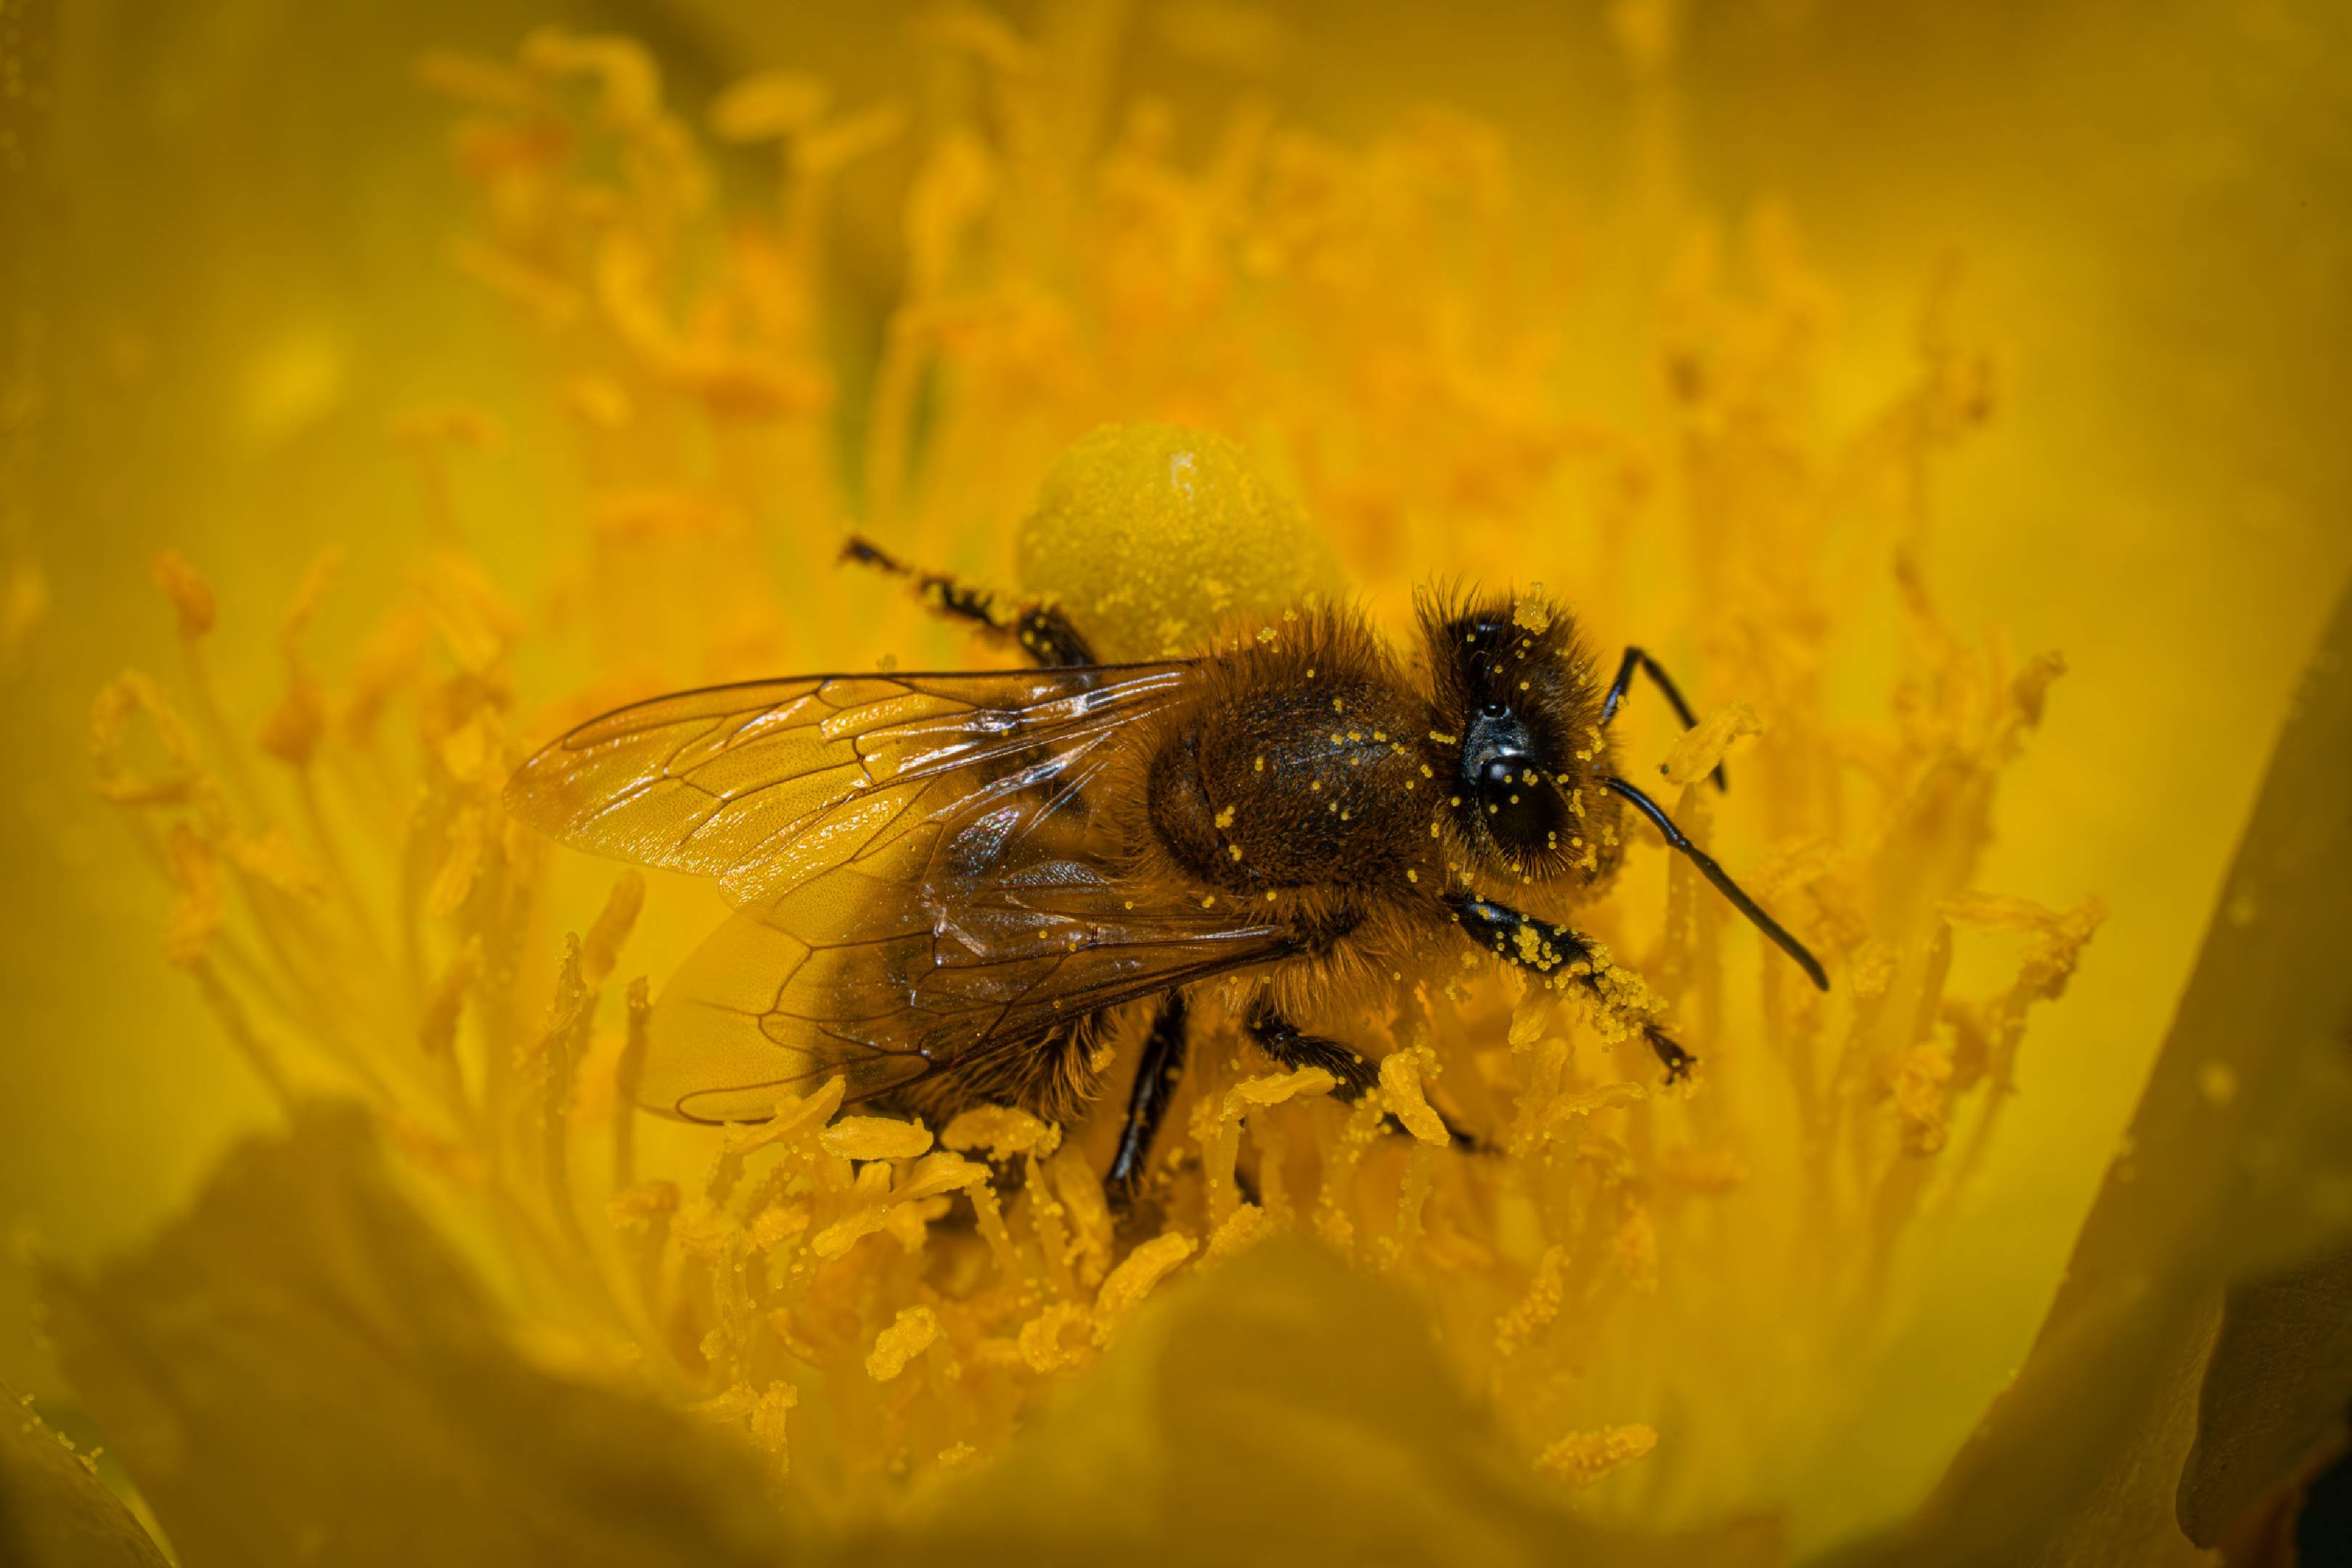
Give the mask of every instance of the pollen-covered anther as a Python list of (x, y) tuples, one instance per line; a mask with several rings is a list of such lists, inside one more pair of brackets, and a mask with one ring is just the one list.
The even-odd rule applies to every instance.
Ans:
[(1052, 1304), (1021, 1326), (1016, 1338), (1020, 1361), (1032, 1372), (1044, 1376), (1092, 1361), (1097, 1346), (1090, 1331), (1093, 1317), (1086, 1306), (1071, 1301)]
[(179, 894), (172, 909), (163, 942), (167, 955), (176, 965), (192, 966), (202, 961), (228, 913), (220, 867), (212, 848), (185, 823), (174, 825), (164, 844), (167, 871)]
[(915, 1158), (928, 1152), (933, 1142), (931, 1132), (919, 1122), (878, 1116), (843, 1117), (825, 1129), (819, 1139), (826, 1153), (858, 1161), (881, 1161)]
[(878, 1336), (865, 1363), (868, 1375), (877, 1382), (890, 1382), (897, 1378), (910, 1361), (930, 1348), (943, 1331), (936, 1312), (929, 1306), (916, 1305), (900, 1310), (892, 1324)]
[(156, 553), (152, 562), (152, 577), (174, 610), (179, 636), (191, 642), (200, 639), (214, 627), (217, 605), (211, 587), (178, 550), (166, 549)]
[(1450, 1146), (1451, 1137), (1443, 1120), (1425, 1099), (1424, 1078), (1434, 1059), (1425, 1046), (1391, 1052), (1380, 1065), (1381, 1093), (1391, 1113), (1423, 1144)]
[(998, 1105), (982, 1105), (961, 1111), (942, 1130), (938, 1140), (943, 1148), (961, 1152), (985, 1148), (991, 1160), (1003, 1161), (1021, 1154), (1050, 1155), (1061, 1142), (1061, 1128), (1018, 1109)]
[(1631, 1201), (1612, 1239), (1612, 1248), (1615, 1260), (1628, 1285), (1634, 1290), (1646, 1293), (1656, 1291), (1659, 1282), (1659, 1243), (1654, 1222), (1647, 1205)]
[(1565, 1300), (1564, 1268), (1567, 1253), (1564, 1246), (1555, 1243), (1545, 1247), (1523, 1298), (1496, 1321), (1494, 1346), (1496, 1356), (1507, 1361), (1525, 1348), (1559, 1316)]
[(1572, 1434), (1549, 1445), (1535, 1460), (1538, 1470), (1577, 1488), (1590, 1486), (1615, 1470), (1653, 1452), (1659, 1438), (1654, 1427), (1637, 1424)]
[(1661, 768), (1670, 784), (1685, 788), (1706, 778), (1719, 765), (1732, 744), (1741, 738), (1763, 734), (1765, 727), (1752, 708), (1745, 702), (1732, 701), (1716, 710), (1679, 738)]
[(1171, 1231), (1139, 1246), (1106, 1278), (1096, 1301), (1092, 1316), (1093, 1339), (1097, 1345), (1107, 1345), (1115, 1334), (1118, 1324), (1194, 1251), (1197, 1244), (1189, 1237)]

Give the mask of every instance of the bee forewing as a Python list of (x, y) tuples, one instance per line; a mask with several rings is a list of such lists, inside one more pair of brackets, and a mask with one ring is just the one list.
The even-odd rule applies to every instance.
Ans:
[(582, 725), (530, 758), (509, 784), (505, 800), (514, 816), (581, 848), (651, 866), (719, 877), (730, 901), (746, 903), (884, 846), (913, 822), (946, 823), (1083, 764), (1116, 729), (1174, 699), (1190, 667), (1172, 663), (1102, 668), (803, 678), (707, 689), (636, 703)]

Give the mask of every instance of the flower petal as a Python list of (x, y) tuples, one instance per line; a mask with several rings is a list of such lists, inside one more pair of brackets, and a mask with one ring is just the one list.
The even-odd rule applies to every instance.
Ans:
[(854, 1560), (872, 1563), (1304, 1562), (1416, 1563), (1764, 1564), (1782, 1560), (1780, 1521), (1759, 1517), (1680, 1537), (1633, 1536), (1596, 1528), (1568, 1511), (1566, 1489), (1549, 1489), (1504, 1454), (1437, 1354), (1426, 1317), (1410, 1300), (1301, 1241), (1269, 1240), (1207, 1276), (1169, 1289), (1135, 1315), (1090, 1382), (1044, 1416), (1002, 1461), (941, 1496), (928, 1529), (858, 1547)]
[(79, 1456), (10, 1393), (0, 1385), (0, 1561), (26, 1565), (70, 1564), (78, 1568), (163, 1568), (167, 1561), (138, 1522), (97, 1478), (92, 1457)]
[(2338, 1251), (2316, 1261), (2231, 1289), (2200, 1395), (2196, 1440), (2181, 1473), (2177, 1507), (2182, 1530), (2200, 1545), (2213, 1547), (2269, 1510), (2283, 1486), (2294, 1487), (2308, 1474), (2313, 1461), (2342, 1442), (2345, 1409), (2352, 1403), (2352, 1251)]
[(641, 1396), (551, 1375), (514, 1353), (474, 1280), (386, 1179), (368, 1119), (346, 1106), (303, 1108), (284, 1138), (249, 1142), (231, 1154), (191, 1212), (141, 1253), (85, 1276), (56, 1271), (44, 1282), (59, 1361), (189, 1567), (293, 1563), (745, 1563), (775, 1561), (782, 1547), (752, 1461), (713, 1433)]
[[(2291, 1379), (2310, 1375), (2309, 1357), (2335, 1357), (2326, 1375), (2341, 1377), (2341, 1342), (2332, 1335), (2223, 1331), (2224, 1350), (2205, 1372), (2224, 1286), (2308, 1257), (2352, 1230), (2352, 973), (2342, 953), (2352, 909), (2352, 595), (2340, 603), (2300, 689), (2169, 1036), (2028, 1362), (1925, 1504), (1905, 1525), (1828, 1560), (1844, 1568), (1884, 1563), (2204, 1562), (2175, 1519), (2178, 1505), (2200, 1531), (2225, 1523), (2204, 1511), (2223, 1502), (2213, 1478), (2230, 1471), (2228, 1498), (2254, 1500), (2285, 1479), (2301, 1455), (2264, 1442), (2262, 1424), (2239, 1418), (2240, 1378)], [(2201, 1447), (2186, 1483), (2181, 1475), (2192, 1440)], [(2200, 1373), (2210, 1419), (2199, 1428)]]

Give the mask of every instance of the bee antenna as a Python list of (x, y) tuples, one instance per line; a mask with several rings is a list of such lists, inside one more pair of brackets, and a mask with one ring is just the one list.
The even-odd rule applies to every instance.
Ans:
[(1629, 782), (1612, 775), (1602, 775), (1601, 782), (1611, 790), (1630, 802), (1655, 825), (1671, 847), (1686, 856), (1726, 899), (1800, 966), (1819, 990), (1830, 989), (1823, 967), (1811, 952), (1749, 897), (1717, 863), (1686, 837), (1659, 805)]

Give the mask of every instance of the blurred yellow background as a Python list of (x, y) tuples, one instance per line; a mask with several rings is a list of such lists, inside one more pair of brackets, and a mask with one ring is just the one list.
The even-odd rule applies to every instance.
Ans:
[[(1192, 137), (1240, 93), (1267, 94), (1288, 121), (1354, 141), (1432, 101), (1472, 110), (1506, 132), (1521, 189), (1580, 215), (1588, 275), (1564, 359), (1578, 397), (1628, 425), (1653, 418), (1656, 294), (1691, 222), (1740, 224), (1767, 199), (1790, 214), (1838, 302), (1822, 414), (1832, 426), (1856, 420), (1910, 361), (1920, 299), (1957, 258), (1961, 318), (2002, 344), (2009, 374), (1991, 430), (1964, 448), (1937, 489), (1937, 584), (1950, 615), (2068, 658), (2049, 720), (2003, 787), (2002, 841), (1983, 882), (2059, 907), (2102, 894), (2113, 917), (2066, 999), (2040, 1022), (1984, 1191), (1923, 1288), (1969, 1300), (1985, 1279), (2053, 1279), (2159, 1038), (2299, 667), (2352, 562), (2352, 366), (2334, 347), (2352, 338), (2352, 17), (2330, 5), (1777, 4), (1632, 7), (1681, 19), (1679, 63), (1645, 87), (1626, 69), (1609, 5), (1270, 6), (1252, 58), (1214, 68), (1156, 47), (1212, 12), (1201, 5), (1136, 6), (1130, 81), (1169, 98)], [(462, 194), (445, 155), (447, 113), (414, 84), (414, 58), (444, 46), (503, 57), (538, 22), (629, 32), (662, 59), (672, 96), (696, 111), (719, 85), (763, 66), (811, 68), (855, 104), (908, 79), (908, 6), (871, 5), (850, 18), (764, 5), (341, 4), (58, 0), (1, 11), (0, 569), (5, 570), (0, 945), (9, 1023), (0, 1051), (0, 1224), (76, 1258), (122, 1245), (183, 1198), (214, 1153), (267, 1107), (155, 942), (161, 895), (86, 785), (83, 734), (90, 693), (125, 664), (170, 670), (178, 655), (146, 563), (160, 546), (183, 548), (219, 589), (226, 627), (214, 653), (229, 690), (274, 690), (270, 626), (319, 546), (342, 543), (353, 582), (394, 582), (426, 542), (417, 476), (385, 430), (399, 412), (461, 399), (503, 422), (502, 452), (458, 471), (485, 565), (526, 602), (579, 518), (580, 479), (530, 342), (446, 258)], [(845, 193), (835, 273), (842, 375), (854, 392), (898, 289), (899, 165)], [(1938, 1355), (1905, 1362), (1885, 1395), (1972, 1411), (2016, 1362), (2044, 1302), (1991, 1290), (1969, 1338), (1940, 1323)], [(0, 1276), (0, 1380), (51, 1393), (19, 1273)], [(1919, 1453), (1856, 1452), (1852, 1473), (1907, 1482), (1955, 1434)], [(344, 647), (373, 605), (356, 594), (330, 604), (318, 642)], [(1885, 671), (1841, 677), (1874, 694)]]

